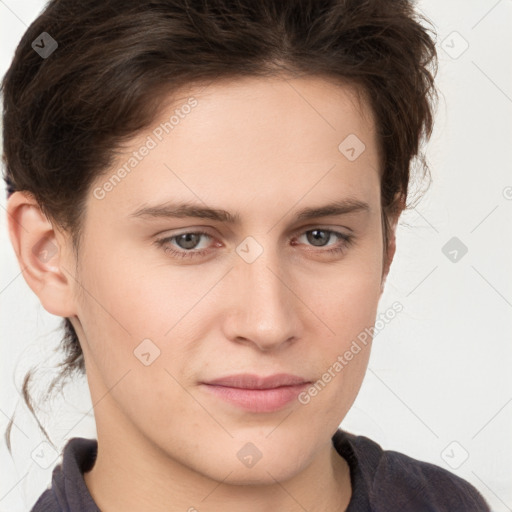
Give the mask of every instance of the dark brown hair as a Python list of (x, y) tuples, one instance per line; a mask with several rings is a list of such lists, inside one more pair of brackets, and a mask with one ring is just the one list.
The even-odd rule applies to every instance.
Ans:
[[(425, 176), (430, 175), (425, 155), (419, 151), (422, 138), (429, 139), (433, 128), (433, 108), (437, 93), (433, 79), (438, 69), (435, 42), (429, 34), (429, 20), (417, 13), (411, 0), (88, 0), (51, 0), (22, 37), (2, 84), (3, 104), (3, 156), (8, 196), (16, 190), (32, 193), (46, 217), (70, 233), (77, 258), (86, 198), (93, 180), (110, 169), (119, 146), (152, 123), (164, 100), (184, 86), (248, 76), (315, 75), (355, 86), (371, 107), (376, 123), (379, 144), (384, 250), (388, 246), (389, 218), (411, 205), (407, 204), (411, 162), (416, 158)], [(61, 348), (64, 354), (60, 372), (49, 387), (47, 397), (61, 380), (85, 372), (83, 354), (73, 326), (66, 317)], [(30, 45), (44, 31), (59, 43), (57, 49), (44, 59)], [(23, 384), (23, 397), (45, 436), (49, 439), (33, 410), (29, 390), (30, 372), (26, 373)], [(5, 437), (10, 451), (11, 418)]]

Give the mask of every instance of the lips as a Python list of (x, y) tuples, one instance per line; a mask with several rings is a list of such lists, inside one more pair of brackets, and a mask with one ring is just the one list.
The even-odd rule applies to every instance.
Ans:
[(247, 389), (267, 389), (276, 388), (284, 386), (292, 386), (309, 382), (301, 377), (294, 375), (281, 373), (265, 377), (252, 374), (245, 374), (233, 375), (206, 382), (206, 384), (236, 388)]
[(308, 386), (311, 382), (299, 376), (288, 374), (277, 374), (265, 377), (252, 374), (241, 374), (223, 377), (203, 383), (202, 387), (209, 395), (223, 400), (238, 408), (257, 413), (273, 412), (283, 408), (297, 398), (298, 394)]

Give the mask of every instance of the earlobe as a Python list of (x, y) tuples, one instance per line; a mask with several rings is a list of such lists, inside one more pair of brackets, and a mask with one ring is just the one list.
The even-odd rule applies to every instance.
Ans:
[(26, 282), (39, 299), (45, 310), (52, 314), (63, 317), (68, 317), (76, 315), (76, 310), (73, 297), (74, 278), (70, 273), (74, 267), (70, 259), (71, 252), (66, 245), (66, 241), (62, 236), (58, 236), (51, 223), (41, 210), (37, 202), (31, 194), (17, 191), (10, 196), (7, 202), (7, 216), (9, 236), (19, 264)]

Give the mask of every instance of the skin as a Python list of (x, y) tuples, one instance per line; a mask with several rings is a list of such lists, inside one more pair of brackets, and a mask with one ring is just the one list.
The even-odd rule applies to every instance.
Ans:
[[(133, 138), (105, 176), (98, 178), (88, 193), (79, 261), (75, 261), (69, 235), (41, 214), (36, 202), (27, 194), (18, 191), (7, 201), (10, 237), (26, 281), (49, 313), (72, 319), (84, 353), (88, 382), (95, 413), (99, 448), (96, 464), (84, 477), (93, 498), (103, 511), (242, 511), (345, 511), (352, 495), (348, 463), (333, 449), (331, 438), (355, 400), (366, 371), (371, 344), (359, 352), (306, 406), (296, 400), (271, 414), (247, 412), (206, 392), (199, 382), (236, 373), (253, 373), (266, 376), (285, 371), (317, 382), (364, 329), (374, 325), (379, 301), (395, 250), (395, 218), (385, 260), (383, 256), (379, 168), (374, 118), (364, 102), (359, 103), (353, 89), (316, 77), (289, 79), (248, 78), (191, 88), (167, 106), (149, 129)], [(100, 200), (92, 192), (110, 177), (190, 95), (197, 99), (198, 105), (119, 183)], [(141, 206), (172, 201), (191, 201), (241, 214), (240, 225), (195, 218), (129, 218)], [(369, 210), (298, 222), (295, 212), (307, 206), (318, 206), (351, 196), (369, 204)], [(356, 134), (367, 148), (355, 161), (349, 161), (337, 147), (350, 134)], [(353, 235), (353, 241), (342, 253), (329, 255), (326, 251), (344, 242), (328, 231), (315, 243), (308, 231), (322, 228)], [(160, 349), (160, 356), (146, 367), (133, 352), (147, 337)], [(264, 251), (250, 264), (235, 251), (247, 237), (252, 237)], [(263, 454), (253, 467), (245, 467), (236, 454), (249, 441)], [(176, 238), (159, 248), (154, 240), (200, 229), (209, 232), (188, 245)], [(44, 237), (57, 251), (50, 259), (40, 258), (31, 251)], [(183, 252), (209, 248), (207, 255), (180, 259), (165, 251), (168, 246)]]

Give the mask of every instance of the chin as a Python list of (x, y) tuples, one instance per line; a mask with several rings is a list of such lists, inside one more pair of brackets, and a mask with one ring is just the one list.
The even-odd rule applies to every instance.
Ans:
[[(279, 465), (274, 466), (268, 464), (264, 466), (249, 468), (239, 468), (239, 467), (228, 469), (221, 474), (215, 475), (214, 480), (221, 481), (225, 484), (229, 485), (246, 486), (257, 486), (274, 485), (278, 481), (285, 481), (295, 476), (296, 472), (288, 468), (283, 468)], [(226, 475), (231, 472), (226, 479)]]
[(287, 481), (305, 469), (308, 463), (303, 450), (296, 453), (286, 447), (280, 450), (267, 448), (258, 453), (253, 446), (249, 445), (233, 453), (233, 459), (229, 461), (229, 450), (225, 450), (220, 454), (211, 455), (210, 461), (218, 460), (218, 463), (208, 464), (208, 468), (201, 464), (202, 468), (195, 466), (197, 470), (212, 479), (230, 485), (247, 485), (251, 486), (266, 485), (272, 485), (279, 481)]

